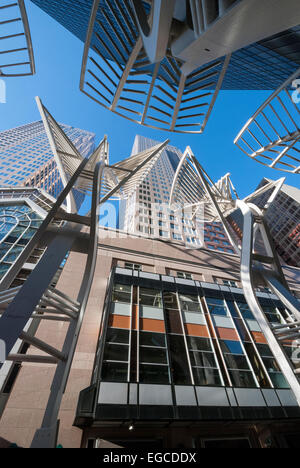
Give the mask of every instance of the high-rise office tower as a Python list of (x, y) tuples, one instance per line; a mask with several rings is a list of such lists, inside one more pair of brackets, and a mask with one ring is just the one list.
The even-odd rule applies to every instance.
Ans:
[[(30, 187), (38, 187), (43, 189), (51, 195), (56, 198), (63, 187), (60, 175), (49, 142), (43, 123), (40, 120), (23, 126), (4, 131), (0, 133), (0, 186), (15, 186), (24, 185)], [(93, 151), (95, 136), (93, 133), (66, 125), (62, 123), (61, 127), (80, 153), (85, 157)], [(78, 192), (74, 191), (78, 207), (83, 202), (83, 196)]]
[[(274, 18), (271, 14), (264, 23), (264, 33), (260, 35), (262, 39), (242, 47), (243, 41), (240, 41), (241, 46), (234, 52), (222, 86), (223, 89), (275, 89), (299, 67), (299, 35), (300, 27), (297, 23), (297, 11), (294, 16), (295, 22), (291, 28), (286, 29), (286, 23), (283, 19), (282, 26), (278, 25), (276, 33), (273, 32), (275, 24)], [(93, 0), (78, 1), (75, 7), (73, 0), (31, 0), (38, 6), (51, 16), (82, 41), (86, 40), (87, 33)], [(133, 37), (132, 31), (137, 34), (137, 28), (131, 21), (125, 4), (132, 3), (127, 1), (114, 2), (110, 0), (102, 0), (98, 3), (100, 7), (97, 13), (97, 18), (104, 26), (105, 34), (114, 39), (121, 51), (125, 51), (123, 44), (128, 42), (128, 36)], [(238, 0), (226, 1), (221, 0), (217, 1), (205, 0), (199, 8), (205, 8), (208, 19), (203, 21), (211, 24), (215, 22), (214, 26), (223, 21), (222, 17), (230, 7), (242, 9), (247, 2)], [(196, 24), (191, 24), (191, 12), (194, 2), (185, 2), (178, 0), (177, 12), (175, 11), (178, 26), (188, 23), (190, 36), (199, 34)], [(120, 5), (128, 23), (127, 37), (116, 18), (117, 7), (115, 3)], [(108, 53), (105, 49), (105, 44), (101, 44), (94, 35), (91, 46), (96, 46), (104, 56), (108, 58)], [(143, 5), (148, 13), (152, 2), (144, 0)], [(227, 14), (227, 22), (234, 21)], [(202, 25), (202, 35), (207, 31)], [(249, 27), (253, 18), (249, 18)], [(259, 5), (255, 5), (253, 9), (257, 9)], [(206, 48), (206, 53), (210, 51)], [(122, 63), (122, 57), (119, 58)]]
[[(142, 233), (148, 236), (182, 242), (191, 248), (204, 246), (208, 249), (231, 253), (235, 252), (220, 222), (210, 222), (205, 219), (205, 215), (200, 212), (195, 217), (190, 209), (178, 210), (178, 206), (169, 205), (170, 201), (170, 195), (174, 176), (183, 154), (178, 148), (168, 145), (164, 150), (148, 175), (141, 183), (121, 205), (120, 214), (120, 228), (128, 232), (137, 234)], [(132, 155), (155, 146), (157, 142), (149, 138), (137, 135), (132, 148)]]
[[(276, 249), (281, 258), (289, 265), (299, 267), (300, 265), (300, 189), (284, 184), (277, 195), (274, 201), (268, 209), (266, 213), (266, 219), (270, 227), (270, 231), (273, 237)], [(268, 192), (256, 198), (255, 202), (259, 207), (263, 207), (268, 197)], [(260, 183), (258, 188), (264, 187), (270, 180), (265, 178)]]

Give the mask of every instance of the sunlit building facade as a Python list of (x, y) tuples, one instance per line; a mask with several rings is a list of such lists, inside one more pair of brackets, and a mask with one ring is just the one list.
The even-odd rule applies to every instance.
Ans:
[[(22, 185), (29, 187), (37, 187), (43, 189), (56, 199), (63, 187), (60, 175), (42, 122), (38, 121), (12, 129), (4, 131), (0, 133), (0, 186), (9, 186), (14, 187)], [(90, 154), (93, 150), (95, 142), (95, 136), (93, 133), (62, 124), (62, 128), (78, 150), (84, 157)], [(83, 197), (78, 191), (76, 194), (78, 207), (82, 203)]]
[[(183, 154), (178, 148), (168, 145), (163, 151), (160, 157), (149, 173), (128, 199), (124, 200), (120, 206), (120, 228), (128, 232), (163, 239), (169, 239), (173, 241), (184, 242), (189, 248), (197, 248), (204, 246), (209, 249), (230, 253), (235, 253), (221, 222), (214, 222), (206, 220), (201, 210), (195, 217), (190, 209), (177, 209), (180, 207), (170, 205), (170, 194), (175, 173)], [(149, 138), (137, 135), (132, 148), (132, 155), (156, 145), (157, 142)]]
[[(274, 240), (275, 246), (278, 253), (280, 255), (284, 262), (291, 266), (300, 267), (300, 189), (284, 184), (277, 195), (275, 200), (266, 213), (266, 219), (270, 227), (270, 231)], [(254, 200), (259, 207), (263, 207), (268, 197), (268, 192), (267, 192)], [(268, 179), (264, 178), (259, 185), (258, 188), (265, 186), (269, 181)]]

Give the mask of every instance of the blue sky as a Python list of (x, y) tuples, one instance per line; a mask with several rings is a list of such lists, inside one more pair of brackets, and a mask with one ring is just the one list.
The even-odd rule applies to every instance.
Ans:
[[(285, 175), (281, 172), (267, 168), (250, 159), (234, 146), (233, 140), (243, 125), (270, 93), (263, 91), (224, 91), (220, 93), (204, 134), (200, 135), (181, 135), (157, 131), (132, 123), (102, 108), (79, 91), (79, 80), (83, 48), (83, 44), (49, 16), (28, 0), (26, 4), (31, 28), (37, 72), (34, 77), (6, 79), (7, 93), (7, 104), (0, 104), (0, 131), (35, 121), (40, 119), (34, 99), (36, 95), (40, 96), (44, 104), (58, 121), (96, 133), (96, 141), (99, 142), (104, 134), (108, 135), (110, 146), (110, 154), (111, 162), (115, 162), (129, 155), (136, 133), (161, 141), (169, 138), (171, 144), (183, 150), (188, 144), (192, 150), (213, 180), (217, 180), (227, 172), (231, 173), (233, 182), (241, 198), (255, 189), (262, 177), (277, 179)], [(286, 174), (286, 179), (286, 183), (299, 187), (299, 175)]]

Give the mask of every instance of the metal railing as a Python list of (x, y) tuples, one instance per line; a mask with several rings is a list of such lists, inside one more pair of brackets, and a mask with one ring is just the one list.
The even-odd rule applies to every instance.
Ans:
[(0, 60), (0, 77), (11, 77), (26, 76), (35, 74), (35, 64), (29, 24), (24, 2), (24, 0), (18, 0), (1, 6), (0, 7), (0, 41), (1, 45)]
[(287, 172), (296, 173), (300, 173), (300, 99), (297, 94), (297, 86), (300, 76), (300, 68), (295, 73), (278, 88), (259, 108), (249, 120), (237, 136), (234, 142), (243, 152), (254, 160), (262, 164), (271, 168)]
[(230, 60), (230, 56), (216, 60), (208, 65), (201, 67), (186, 75), (181, 68), (182, 62), (171, 54), (169, 48), (161, 61), (154, 63), (150, 61), (144, 46), (143, 39), (136, 26), (136, 20), (130, 2), (124, 2), (108, 0), (103, 4), (98, 0), (94, 0), (88, 30), (83, 57), (80, 82), (81, 91), (103, 107), (134, 122), (156, 129), (180, 133), (203, 133), (214, 105)]

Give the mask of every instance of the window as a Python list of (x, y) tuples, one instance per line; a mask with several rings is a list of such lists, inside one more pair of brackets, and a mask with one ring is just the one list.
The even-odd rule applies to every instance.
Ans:
[(196, 385), (209, 385), (218, 386), (222, 384), (214, 353), (209, 339), (197, 337), (193, 337), (187, 336), (187, 344), (189, 351), (190, 359), (193, 373), (194, 381)]
[(150, 306), (161, 308), (162, 308), (162, 302), (161, 291), (145, 288), (140, 287), (139, 290), (139, 302), (141, 305)]
[(282, 323), (282, 319), (280, 315), (280, 314), (275, 307), (266, 306), (262, 306), (263, 310), (267, 319), (270, 323)]
[(179, 295), (181, 307), (182, 311), (187, 312), (192, 312), (197, 311), (201, 312), (198, 296), (194, 295), (183, 295), (181, 294)]
[(130, 303), (131, 301), (131, 286), (119, 284), (115, 284), (113, 288), (113, 292), (112, 299), (113, 302), (117, 302)]
[(244, 319), (255, 320), (255, 319), (247, 303), (243, 302), (237, 302), (237, 305)]
[(231, 280), (223, 280), (223, 284), (231, 287), (237, 287), (237, 285), (235, 281)]
[(193, 279), (192, 276), (192, 274), (191, 273), (183, 272), (177, 272), (177, 276), (178, 278), (187, 279)]
[(114, 328), (109, 327), (107, 330), (106, 338), (106, 342), (115, 343), (119, 343), (125, 344), (129, 343), (129, 330)]
[(166, 343), (165, 334), (159, 333), (148, 332), (144, 331), (140, 331), (139, 337), (140, 341), (140, 345), (149, 346), (153, 346), (162, 347), (162, 348), (166, 347)]
[(140, 382), (147, 383), (154, 383), (166, 384), (170, 381), (166, 343), (164, 334), (148, 332), (140, 332), (140, 354), (139, 358), (140, 364)]
[(227, 316), (228, 314), (227, 308), (223, 299), (214, 298), (206, 297), (206, 300), (208, 308), (211, 314), (216, 315)]
[(128, 367), (128, 363), (107, 362), (103, 362), (101, 376), (103, 381), (127, 382)]
[(289, 385), (286, 380), (280, 369), (274, 356), (271, 350), (268, 345), (264, 344), (256, 344), (256, 346), (268, 373), (271, 380), (275, 388), (289, 388)]
[(220, 340), (220, 344), (224, 357), (226, 364), (233, 386), (238, 387), (256, 387), (256, 383), (251, 369), (250, 369), (248, 361), (245, 355), (242, 347), (240, 342), (231, 340)]
[(142, 266), (139, 264), (137, 264), (125, 262), (125, 269), (130, 269), (138, 271), (142, 271)]
[(128, 375), (128, 365), (129, 343), (129, 331), (127, 330), (112, 328), (109, 327), (107, 330), (105, 347), (104, 352), (101, 376), (102, 380), (109, 381), (123, 382), (127, 381)]
[(174, 385), (191, 384), (191, 379), (188, 362), (187, 358), (186, 349), (183, 336), (170, 334), (169, 337), (170, 348), (171, 364), (171, 369)]
[(169, 237), (168, 232), (167, 231), (159, 230), (159, 235), (162, 237)]
[(106, 343), (104, 356), (104, 360), (117, 361), (128, 361), (128, 345), (111, 343)]
[(164, 292), (163, 295), (164, 302), (164, 306), (171, 309), (178, 309), (178, 305), (177, 296), (175, 292)]

